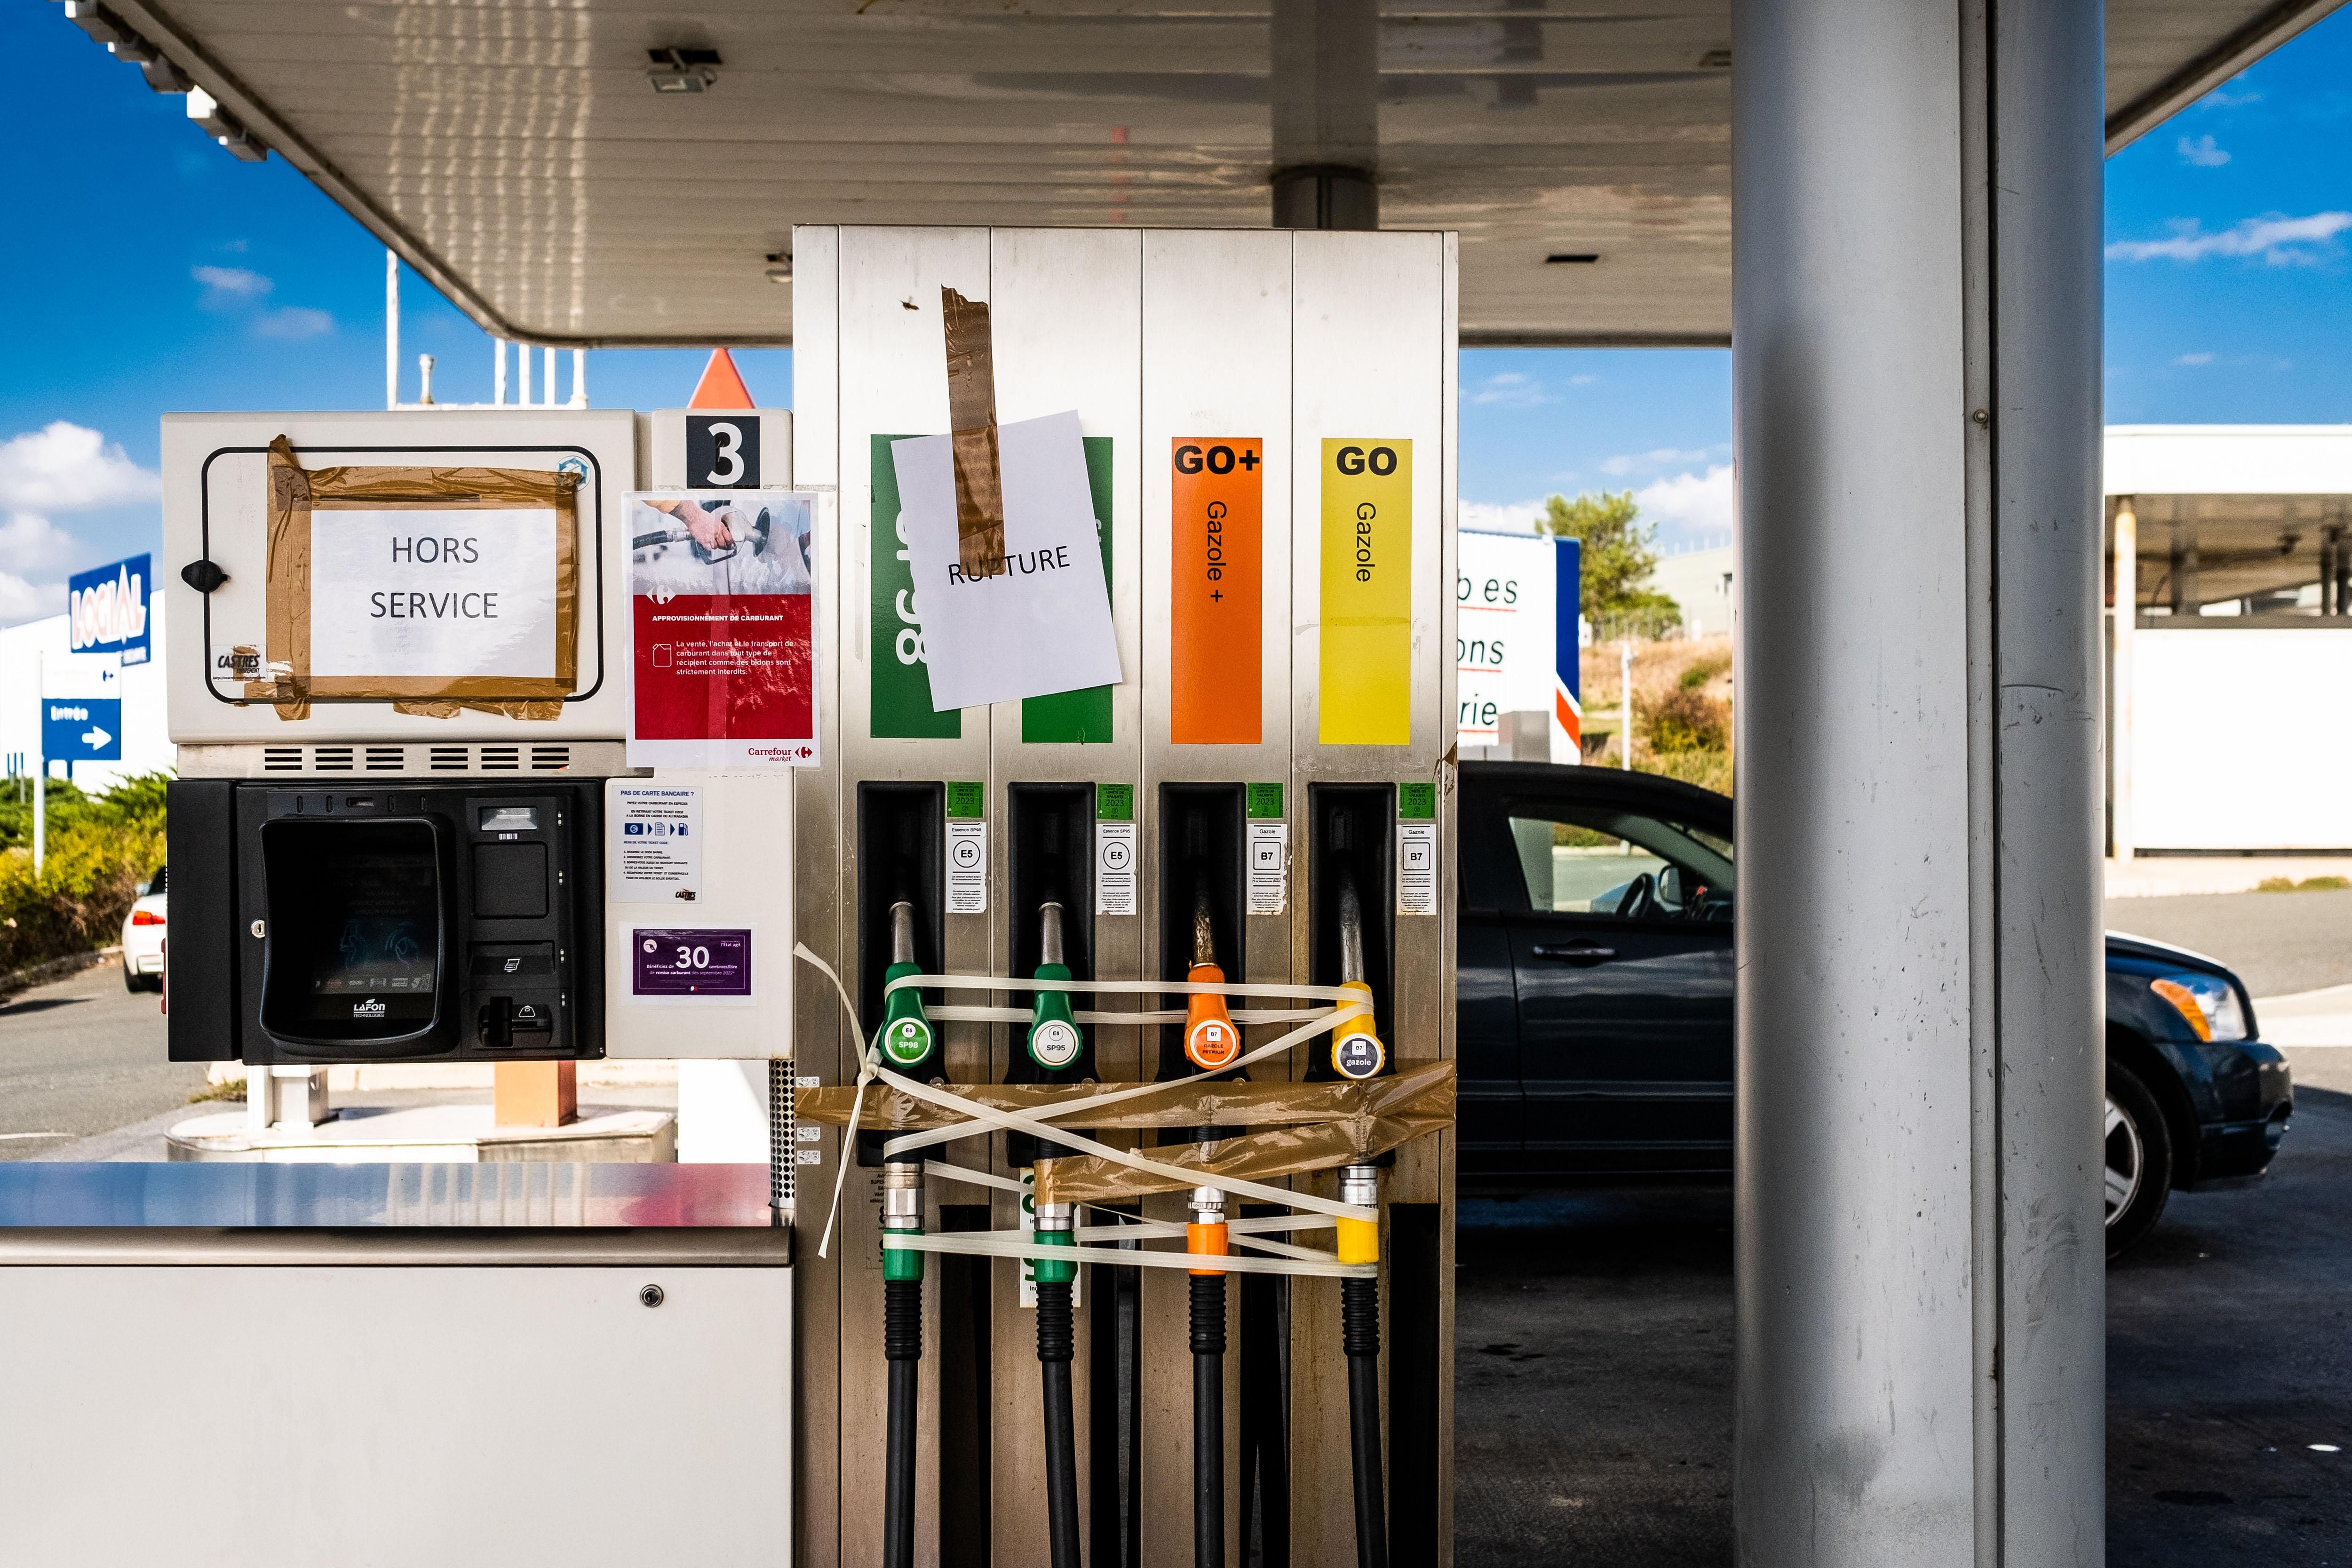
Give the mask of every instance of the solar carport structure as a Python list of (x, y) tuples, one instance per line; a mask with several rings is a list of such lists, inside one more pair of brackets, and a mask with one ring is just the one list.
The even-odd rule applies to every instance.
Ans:
[[(1465, 343), (1733, 344), (1740, 515), (1737, 1529), (1742, 1563), (1772, 1567), (2098, 1563), (2104, 1555), (2098, 849), (2101, 157), (2331, 8), (2286, 0), (1752, 0), (1629, 6), (1616, 0), (1158, 5), (1118, 0), (832, 0), (669, 8), (631, 0), (305, 4), (296, 0), (74, 0), (84, 25), (129, 29), (189, 86), (208, 131), (286, 156), (492, 333), (551, 346), (791, 342), (788, 242), (794, 223), (1446, 228), (1459, 231)], [(803, 1489), (796, 1561), (839, 1559), (825, 1498)]]

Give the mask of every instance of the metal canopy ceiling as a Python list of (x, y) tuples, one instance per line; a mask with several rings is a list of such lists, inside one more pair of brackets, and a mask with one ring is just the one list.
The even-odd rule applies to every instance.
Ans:
[[(110, 0), (112, 10), (493, 333), (553, 346), (788, 342), (792, 291), (766, 276), (795, 223), (1264, 226), (1274, 164), (1376, 162), (1381, 226), (1461, 231), (1463, 341), (1476, 343), (1724, 343), (1731, 312), (1728, 0), (1663, 0), (1639, 10), (1618, 0), (1288, 0), (1280, 27), (1261, 0), (777, 0), (678, 9), (635, 0)], [(2109, 146), (2118, 146), (2331, 10), (2338, 0), (2107, 0)], [(718, 50), (717, 83), (703, 93), (656, 93), (647, 79), (648, 50), (676, 47)], [(1355, 100), (1331, 83), (1353, 60), (1364, 79)], [(1301, 64), (1297, 17), (1322, 30)]]

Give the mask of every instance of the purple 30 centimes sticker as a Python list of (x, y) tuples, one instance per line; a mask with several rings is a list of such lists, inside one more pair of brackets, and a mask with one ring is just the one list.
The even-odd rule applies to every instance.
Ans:
[(632, 929), (633, 997), (713, 997), (749, 998), (751, 994), (751, 931), (747, 929)]

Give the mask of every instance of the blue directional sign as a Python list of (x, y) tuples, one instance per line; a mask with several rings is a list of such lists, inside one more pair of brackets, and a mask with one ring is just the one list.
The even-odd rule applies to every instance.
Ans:
[(48, 697), (41, 700), (43, 751), (46, 761), (115, 762), (121, 761), (121, 700)]
[(117, 653), (125, 666), (145, 663), (151, 656), (150, 617), (152, 574), (150, 557), (142, 554), (71, 576), (68, 581), (69, 651), (76, 653)]

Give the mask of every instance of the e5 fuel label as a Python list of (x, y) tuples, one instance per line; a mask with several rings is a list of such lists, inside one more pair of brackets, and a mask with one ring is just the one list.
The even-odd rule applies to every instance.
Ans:
[(1263, 450), (1259, 437), (1178, 437), (1171, 439), (1171, 734), (1173, 743), (1258, 743), (1262, 739)]
[(1402, 745), (1411, 743), (1411, 665), (1412, 444), (1410, 439), (1327, 438), (1321, 442), (1319, 743)]

